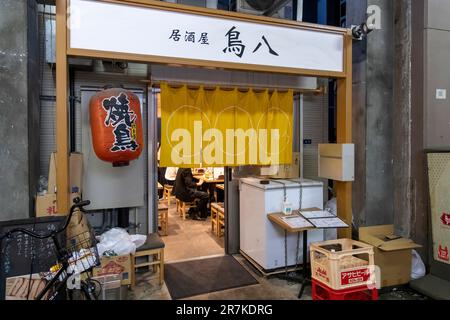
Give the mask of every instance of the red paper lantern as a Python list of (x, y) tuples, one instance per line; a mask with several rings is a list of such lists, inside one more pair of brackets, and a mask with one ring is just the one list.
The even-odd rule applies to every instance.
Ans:
[(119, 88), (112, 88), (100, 92), (94, 95), (90, 101), (90, 121), (92, 136), (93, 147), (96, 154), (103, 161), (110, 162), (116, 167), (129, 165), (129, 162), (138, 158), (143, 150), (143, 141), (142, 118), (141, 114), (140, 101), (137, 95), (127, 90)]

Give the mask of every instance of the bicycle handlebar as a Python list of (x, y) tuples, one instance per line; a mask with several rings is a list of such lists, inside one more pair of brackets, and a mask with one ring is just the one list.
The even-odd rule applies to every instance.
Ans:
[(56, 231), (54, 231), (48, 234), (44, 235), (22, 228), (16, 228), (9, 231), (5, 234), (1, 236), (0, 237), (0, 241), (1, 241), (5, 238), (10, 237), (12, 234), (21, 232), (26, 234), (34, 238), (41, 239), (45, 239), (49, 238), (66, 230), (69, 224), (73, 214), (76, 208), (80, 209), (79, 210), (84, 212), (84, 206), (88, 206), (91, 202), (89, 200), (79, 201), (78, 199), (78, 202), (74, 203), (70, 209), (69, 215), (68, 216), (63, 226), (63, 227)]

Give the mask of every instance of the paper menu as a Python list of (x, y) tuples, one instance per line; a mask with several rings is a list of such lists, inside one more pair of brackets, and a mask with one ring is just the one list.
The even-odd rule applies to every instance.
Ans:
[(321, 211), (300, 211), (300, 213), (303, 217), (307, 219), (326, 218), (333, 218), (336, 216), (331, 213), (327, 211), (323, 211), (319, 210)]
[(301, 228), (310, 228), (314, 227), (309, 221), (304, 218), (300, 216), (288, 216), (280, 218), (292, 228), (298, 229)]
[(317, 228), (344, 228), (349, 227), (347, 224), (340, 219), (336, 217), (334, 218), (326, 218), (310, 219), (309, 221)]

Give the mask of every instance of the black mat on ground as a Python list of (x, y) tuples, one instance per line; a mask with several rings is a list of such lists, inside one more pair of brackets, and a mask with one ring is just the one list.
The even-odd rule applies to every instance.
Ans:
[(231, 256), (219, 257), (168, 264), (165, 265), (165, 281), (172, 298), (173, 299), (180, 299), (213, 292), (245, 286), (258, 284), (258, 282), (242, 265)]

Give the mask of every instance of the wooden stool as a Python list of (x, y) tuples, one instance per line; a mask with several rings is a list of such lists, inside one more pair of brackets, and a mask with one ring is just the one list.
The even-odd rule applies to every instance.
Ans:
[(217, 216), (217, 231), (218, 237), (220, 237), (224, 235), (225, 225), (225, 212), (224, 205), (223, 203), (219, 203), (219, 208)]
[(169, 208), (165, 203), (162, 202), (158, 203), (158, 220), (159, 226), (162, 230), (158, 233), (162, 236), (167, 236), (168, 234), (168, 227), (169, 221), (168, 210)]
[[(131, 286), (134, 287), (136, 281), (135, 274), (136, 268), (145, 267), (150, 267), (154, 268), (159, 269), (159, 283), (161, 287), (164, 282), (164, 250), (165, 244), (157, 234), (148, 234), (145, 244), (138, 248), (137, 247), (136, 254), (132, 255), (131, 280)], [(135, 259), (139, 257), (147, 257), (147, 262), (137, 264)]]
[(224, 210), (224, 204), (222, 203), (212, 203), (211, 206), (211, 229), (214, 234), (218, 237), (221, 237), (223, 234), (221, 229), (225, 227)]
[(212, 203), (211, 206), (211, 230), (214, 235), (219, 236), (218, 229), (218, 211), (220, 207), (219, 207), (218, 203)]
[(190, 207), (195, 206), (195, 202), (185, 202), (178, 199), (176, 199), (176, 212), (178, 212), (183, 219), (184, 221), (186, 218), (186, 209)]
[(167, 200), (168, 207), (170, 207), (170, 201), (173, 188), (173, 186), (169, 185), (164, 185), (163, 194), (163, 199), (166, 200)]

